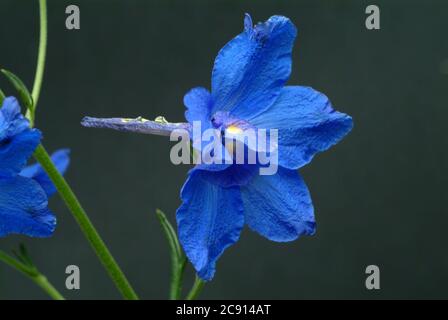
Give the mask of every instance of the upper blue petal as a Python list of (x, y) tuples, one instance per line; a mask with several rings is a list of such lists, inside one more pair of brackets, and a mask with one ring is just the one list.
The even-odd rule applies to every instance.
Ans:
[(0, 110), (0, 176), (9, 175), (13, 175), (19, 172), (25, 165), (28, 159), (32, 154), (40, 142), (41, 134), (39, 130), (35, 129), (30, 129), (29, 122), (20, 112), (20, 108), (15, 98), (8, 97), (3, 102), (3, 106)]
[[(213, 141), (217, 142), (217, 146), (219, 151), (216, 155), (216, 159), (220, 161), (220, 164), (210, 164), (202, 163), (197, 165), (196, 168), (201, 170), (218, 171), (225, 169), (230, 165), (226, 163), (231, 157), (227, 150), (223, 146), (218, 132), (212, 132), (214, 133), (210, 140), (204, 139), (203, 141), (203, 135), (206, 130), (214, 130), (211, 120), (212, 97), (207, 89), (201, 87), (197, 87), (190, 90), (184, 97), (184, 104), (187, 109), (185, 113), (185, 117), (190, 124), (193, 130), (190, 134), (190, 137), (193, 143), (193, 147), (198, 150), (201, 149), (200, 155), (202, 160), (204, 160), (204, 155), (212, 153)], [(201, 130), (194, 131), (195, 126), (200, 124)], [(200, 134), (197, 137), (194, 133)]]
[(195, 121), (201, 121), (204, 128), (209, 128), (212, 126), (211, 121), (211, 116), (212, 100), (210, 92), (206, 89), (202, 87), (196, 87), (187, 92), (184, 97), (184, 104), (186, 108), (185, 115), (186, 120), (192, 124)]
[(234, 187), (224, 188), (209, 181), (206, 176), (211, 172), (200, 170), (196, 170), (190, 174), (181, 192), (182, 204), (177, 212), (177, 218), (179, 239), (187, 256), (195, 268), (199, 276), (205, 280), (211, 280), (215, 272), (215, 268), (216, 262), (226, 248), (233, 244), (239, 239), (240, 233), (244, 225), (244, 219), (243, 206), (240, 191), (238, 187)]
[[(52, 195), (56, 192), (56, 188), (40, 164), (36, 163), (25, 168), (19, 174), (24, 177), (31, 178), (38, 182), (46, 193), (49, 198)], [(58, 170), (62, 175), (65, 174), (70, 162), (70, 149), (60, 149), (53, 153), (51, 157), (52, 160)]]
[(353, 128), (353, 122), (351, 117), (343, 113), (335, 111), (327, 97), (323, 94), (309, 87), (293, 86), (288, 86), (283, 88), (278, 98), (272, 106), (264, 112), (258, 115), (252, 116), (246, 118), (251, 124), (259, 128), (270, 129), (278, 129), (278, 150), (279, 164), (284, 167), (291, 169), (297, 169), (310, 162), (315, 154), (319, 152), (324, 151), (341, 140)]
[(279, 167), (276, 175), (257, 175), (247, 184), (241, 187), (241, 192), (244, 205), (245, 219), (250, 228), (270, 240), (282, 242), (295, 240), (301, 235), (312, 235), (315, 231), (315, 224), (314, 211), (311, 199), (310, 194), (303, 180), (295, 170), (291, 170)]
[(251, 115), (255, 115), (263, 111), (273, 103), (291, 74), (291, 54), (297, 31), (295, 27), (288, 18), (281, 16), (273, 16), (265, 22), (253, 26), (250, 16), (246, 14), (245, 21), (245, 30), (223, 47), (216, 58), (212, 74), (212, 95), (214, 103), (212, 113), (219, 111), (229, 111), (233, 116), (241, 118)]
[(34, 237), (48, 237), (52, 235), (54, 231), (56, 223), (56, 217), (48, 210), (48, 203), (46, 194), (37, 182), (28, 178), (18, 176), (14, 177), (0, 177), (0, 237), (10, 234), (22, 234)]

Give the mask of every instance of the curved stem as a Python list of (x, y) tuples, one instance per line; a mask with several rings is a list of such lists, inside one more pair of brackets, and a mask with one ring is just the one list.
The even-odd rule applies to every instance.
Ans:
[(82, 231), (90, 243), (98, 257), (124, 298), (131, 300), (137, 300), (138, 297), (103, 241), (84, 210), (74, 193), (64, 178), (59, 172), (52, 162), (50, 157), (42, 145), (39, 145), (34, 154), (35, 158), (41, 165), (47, 173), (56, 187), (60, 195), (76, 220)]
[[(46, 53), (47, 43), (47, 7), (46, 0), (39, 0), (40, 16), (40, 36), (38, 54), (37, 65), (34, 83), (32, 91), (33, 105), (34, 106), (33, 110), (35, 111), (39, 98), (42, 85), (45, 66)], [(30, 118), (32, 123), (34, 122), (34, 114), (32, 114)]]
[(193, 300), (197, 299), (201, 292), (205, 284), (205, 281), (204, 281), (197, 276), (196, 275), (195, 281), (192, 288), (188, 294), (186, 298), (186, 300)]
[[(47, 173), (55, 185), (59, 193), (79, 225), (82, 231), (90, 243), (105, 268), (124, 298), (135, 300), (139, 298), (136, 294), (95, 228), (70, 187), (64, 178), (58, 171), (52, 162), (50, 157), (42, 145), (39, 145), (35, 152), (34, 156)], [(34, 119), (34, 112), (39, 99), (43, 78), (45, 64), (47, 41), (47, 7), (46, 0), (39, 0), (40, 16), (40, 39), (37, 66), (34, 84), (32, 92), (33, 104), (34, 108), (28, 116), (33, 127)], [(40, 278), (36, 282), (51, 292), (54, 291), (46, 284), (44, 279)]]
[(11, 267), (17, 270), (28, 277), (44, 290), (49, 296), (55, 300), (64, 300), (64, 298), (57, 290), (48, 280), (45, 276), (40, 273), (36, 268), (28, 266), (21, 262), (13, 258), (2, 251), (0, 251), (0, 261), (2, 261)]

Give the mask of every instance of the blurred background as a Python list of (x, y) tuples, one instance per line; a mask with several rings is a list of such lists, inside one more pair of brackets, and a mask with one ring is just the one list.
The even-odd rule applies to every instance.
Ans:
[[(447, 193), (448, 39), (448, 3), (444, 1), (374, 1), (381, 9), (381, 30), (370, 31), (365, 28), (365, 9), (372, 1), (276, 1), (92, 0), (61, 1), (49, 0), (49, 42), (46, 73), (35, 125), (44, 132), (44, 143), (49, 151), (62, 147), (72, 148), (72, 164), (66, 176), (109, 247), (141, 297), (147, 299), (167, 298), (170, 273), (169, 249), (155, 215), (155, 208), (162, 208), (173, 222), (188, 167), (172, 165), (169, 159), (170, 142), (166, 138), (83, 128), (79, 123), (83, 116), (109, 117), (117, 116), (154, 118), (163, 114), (170, 122), (183, 121), (183, 95), (194, 86), (209, 87), (213, 61), (219, 49), (243, 29), (243, 13), (249, 12), (255, 21), (263, 21), (275, 14), (287, 15), (300, 29), (293, 56), (293, 71), (289, 84), (309, 85), (328, 95), (338, 110), (352, 115), (356, 124), (352, 133), (337, 146), (317, 157), (301, 171), (312, 193), (318, 225), (317, 234), (288, 244), (273, 243), (246, 229), (238, 243), (226, 251), (218, 263), (215, 280), (205, 287), (202, 297), (210, 299), (448, 298), (448, 238)], [(58, 197), (53, 197), (51, 207), (58, 215), (58, 228), (53, 238), (40, 240), (16, 236), (0, 239), (0, 249), (8, 251), (25, 242), (38, 267), (68, 299), (116, 299), (120, 297), (68, 211)], [(31, 88), (35, 70), (39, 30), (38, 1), (0, 0), (0, 66), (17, 73)], [(0, 299), (47, 299), (46, 295), (28, 279), (5, 265), (0, 265)], [(65, 290), (65, 267), (72, 263), (81, 268), (81, 291)], [(81, 30), (70, 31), (65, 28), (65, 8), (70, 4), (77, 4), (81, 11)], [(369, 291), (364, 287), (366, 265), (379, 265), (381, 272), (381, 289)], [(2, 77), (0, 87), (10, 95), (16, 93)], [(185, 287), (190, 287), (194, 272), (189, 267)]]

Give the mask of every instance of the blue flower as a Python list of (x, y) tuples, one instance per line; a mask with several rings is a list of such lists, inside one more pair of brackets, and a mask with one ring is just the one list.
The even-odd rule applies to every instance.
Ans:
[[(0, 110), (0, 238), (9, 234), (22, 234), (34, 237), (47, 237), (53, 234), (56, 224), (56, 219), (54, 215), (48, 208), (48, 198), (55, 190), (50, 180), (39, 165), (35, 165), (25, 168), (24, 167), (41, 140), (41, 134), (39, 130), (30, 128), (28, 120), (21, 114), (19, 104), (15, 98), (9, 97), (3, 101), (3, 105)], [(60, 150), (51, 157), (60, 171), (65, 171), (69, 163), (68, 150)]]
[(313, 206), (309, 191), (297, 170), (310, 162), (316, 153), (326, 150), (344, 137), (352, 128), (352, 119), (348, 115), (335, 111), (327, 97), (309, 87), (295, 86), (285, 86), (291, 72), (291, 53), (297, 32), (296, 28), (288, 18), (281, 16), (274, 16), (254, 26), (249, 15), (245, 15), (244, 31), (224, 46), (217, 56), (212, 73), (211, 92), (203, 88), (194, 88), (185, 95), (184, 102), (187, 108), (186, 117), (189, 122), (200, 121), (204, 128), (215, 128), (223, 132), (230, 128), (244, 129), (248, 127), (260, 129), (278, 129), (278, 172), (273, 175), (261, 175), (251, 165), (198, 165), (191, 171), (181, 193), (182, 204), (177, 212), (179, 239), (189, 259), (202, 279), (211, 280), (215, 272), (216, 262), (225, 249), (237, 241), (245, 224), (269, 240), (280, 242), (292, 241), (303, 235), (315, 234), (315, 222)]
[[(168, 136), (177, 129), (189, 132), (194, 148), (199, 149), (212, 145), (202, 139), (194, 138), (195, 123), (200, 123), (201, 130), (215, 129), (214, 139), (227, 142), (227, 133), (232, 133), (234, 139), (246, 148), (257, 152), (257, 161), (253, 164), (246, 162), (238, 165), (228, 145), (223, 143), (212, 156), (216, 160), (223, 160), (224, 163), (199, 163), (191, 170), (181, 192), (182, 203), (177, 213), (179, 239), (189, 259), (202, 279), (211, 281), (215, 272), (216, 261), (226, 249), (237, 241), (245, 224), (269, 240), (280, 242), (292, 241), (303, 235), (315, 234), (315, 222), (313, 204), (307, 187), (297, 170), (309, 163), (316, 154), (326, 150), (341, 140), (353, 128), (352, 117), (335, 110), (325, 95), (309, 87), (297, 86), (285, 86), (291, 72), (291, 54), (297, 30), (288, 17), (274, 16), (254, 26), (250, 16), (246, 14), (244, 22), (244, 31), (224, 46), (217, 56), (212, 73), (211, 92), (201, 87), (190, 90), (184, 97), (186, 123), (173, 123), (143, 119), (113, 118), (106, 119), (86, 117), (81, 121), (83, 126)], [(278, 143), (260, 150), (258, 141), (244, 135), (250, 129), (257, 131), (278, 129)], [(259, 168), (264, 165), (258, 158), (263, 154), (277, 153), (277, 173), (272, 175), (259, 175)], [(209, 150), (202, 149), (201, 160), (207, 154)], [(240, 140), (235, 132), (242, 133)]]

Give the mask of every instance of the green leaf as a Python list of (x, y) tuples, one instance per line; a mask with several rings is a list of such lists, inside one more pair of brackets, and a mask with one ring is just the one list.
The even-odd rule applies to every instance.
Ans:
[(0, 250), (0, 262), (3, 262), (13, 268), (27, 276), (40, 287), (55, 300), (64, 300), (64, 298), (47, 279), (32, 263), (25, 246), (21, 244), (18, 252), (13, 252), (16, 257), (15, 258)]
[(160, 209), (156, 209), (156, 213), (164, 232), (169, 244), (171, 253), (172, 271), (172, 275), (170, 293), (170, 299), (175, 300), (179, 299), (181, 295), (182, 288), (183, 274), (187, 261), (179, 243), (178, 238), (174, 229), (166, 217), (166, 216)]
[(32, 260), (29, 254), (27, 249), (23, 243), (20, 243), (18, 252), (14, 250), (12, 251), (15, 256), (19, 261), (25, 265), (31, 269), (29, 270), (35, 270), (37, 273), (37, 269)]
[(11, 72), (4, 69), (1, 69), (1, 71), (11, 83), (18, 92), (20, 100), (24, 105), (30, 112), (32, 114), (34, 114), (34, 105), (32, 97), (29, 91), (25, 85), (21, 80), (19, 80), (21, 79)]
[(35, 268), (29, 266), (19, 259), (14, 258), (2, 251), (0, 251), (0, 261), (1, 261), (23, 273), (31, 277), (37, 276), (36, 275), (36, 273)]
[(166, 216), (160, 209), (156, 209), (156, 213), (160, 223), (162, 226), (164, 232), (169, 244), (172, 253), (175, 254), (176, 258), (180, 258), (183, 256), (181, 247), (174, 229), (166, 217)]
[(5, 99), (5, 95), (1, 89), (0, 90), (0, 109), (2, 106), (3, 100)]
[(19, 248), (20, 255), (24, 262), (29, 266), (35, 267), (35, 266), (29, 254), (27, 249), (23, 243), (20, 243)]

